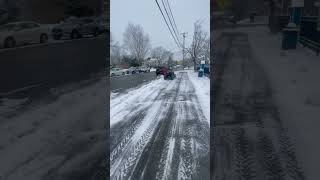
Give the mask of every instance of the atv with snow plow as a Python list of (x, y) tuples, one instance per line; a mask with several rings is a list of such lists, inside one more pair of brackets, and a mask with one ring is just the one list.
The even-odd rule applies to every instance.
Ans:
[(169, 71), (165, 74), (164, 75), (164, 80), (174, 80), (176, 77), (175, 73), (173, 71)]

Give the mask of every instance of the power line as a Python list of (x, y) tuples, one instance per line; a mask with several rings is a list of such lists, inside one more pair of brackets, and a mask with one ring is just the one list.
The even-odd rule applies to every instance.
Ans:
[(156, 3), (161, 13), (163, 18), (164, 18), (166, 24), (174, 40), (178, 47), (180, 47), (178, 43), (177, 44), (177, 39), (176, 41), (174, 34), (173, 36), (172, 30), (171, 30), (165, 17), (159, 4), (157, 0), (155, 0)]
[(165, 9), (165, 13), (166, 13), (168, 18), (171, 25), (172, 30), (173, 30), (177, 40), (178, 40), (179, 45), (181, 48), (181, 44), (179, 40), (179, 36), (176, 34), (180, 34), (177, 32), (177, 29), (175, 29), (172, 23), (171, 19), (167, 10), (166, 5), (165, 5), (163, 0), (161, 0), (164, 8)]
[(174, 18), (170, 5), (168, 0), (166, 0), (167, 4), (169, 8), (170, 13), (174, 23), (176, 31), (177, 31), (177, 34), (179, 34), (179, 32)]

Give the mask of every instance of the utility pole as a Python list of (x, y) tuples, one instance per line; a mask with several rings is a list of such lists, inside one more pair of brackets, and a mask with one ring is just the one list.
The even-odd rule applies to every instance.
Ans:
[(187, 32), (184, 32), (180, 34), (184, 35), (183, 36), (183, 62), (182, 63), (184, 67), (185, 64), (185, 39)]

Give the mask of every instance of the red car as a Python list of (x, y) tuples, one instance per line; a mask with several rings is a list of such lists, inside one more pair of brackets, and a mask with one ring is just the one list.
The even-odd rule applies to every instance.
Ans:
[(166, 75), (168, 72), (169, 71), (168, 68), (164, 67), (160, 67), (156, 69), (156, 73), (157, 77), (159, 75)]

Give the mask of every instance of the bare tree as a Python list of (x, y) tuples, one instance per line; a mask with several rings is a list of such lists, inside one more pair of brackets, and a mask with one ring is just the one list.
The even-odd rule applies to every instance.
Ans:
[(207, 39), (205, 41), (203, 54), (204, 56), (204, 60), (209, 62), (210, 60), (210, 39), (208, 36)]
[(117, 43), (112, 44), (110, 50), (110, 61), (111, 65), (115, 66), (120, 64), (121, 62), (121, 57), (122, 55), (121, 50), (122, 52), (121, 47), (119, 44), (119, 42), (115, 42)]
[(123, 41), (124, 47), (129, 51), (131, 55), (137, 59), (139, 64), (140, 64), (141, 66), (142, 62), (150, 50), (151, 48), (151, 46), (148, 34), (144, 33), (143, 29), (141, 25), (136, 25), (129, 23), (125, 31)]
[(119, 42), (114, 40), (114, 39), (111, 33), (110, 34), (110, 65), (111, 65), (115, 66), (120, 64), (121, 62), (122, 51), (122, 47), (121, 47)]
[(171, 52), (160, 46), (158, 47), (157, 47), (153, 49), (152, 49), (151, 53), (151, 57), (156, 59), (157, 61), (157, 63), (158, 65), (165, 64), (165, 63), (168, 59), (170, 55)]
[(206, 42), (208, 38), (208, 33), (204, 31), (203, 30), (200, 22), (198, 21), (194, 23), (194, 29), (193, 40), (190, 48), (187, 49), (188, 54), (189, 53), (191, 58), (193, 62), (194, 68), (196, 71), (196, 66), (199, 60), (199, 57), (204, 56), (204, 55), (206, 51)]

